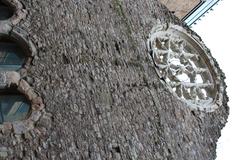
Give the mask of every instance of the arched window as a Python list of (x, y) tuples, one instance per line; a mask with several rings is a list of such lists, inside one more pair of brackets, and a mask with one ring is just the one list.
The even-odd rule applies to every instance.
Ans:
[(16, 41), (14, 41), (14, 39), (9, 38), (5, 36), (0, 37), (0, 71), (16, 71), (20, 69), (24, 63), (26, 58), (25, 57), (24, 51)]
[(20, 94), (16, 93), (10, 93), (6, 94), (6, 92), (4, 93), (0, 93), (0, 124), (4, 122), (10, 122), (22, 120), (26, 119), (30, 112), (30, 104), (26, 97)]
[(12, 17), (14, 13), (14, 10), (10, 7), (4, 3), (3, 4), (2, 0), (0, 0), (0, 20), (6, 20)]
[[(11, 36), (10, 36), (6, 34), (0, 34), (0, 72), (7, 73), (13, 72), (18, 72), (23, 66), (28, 56), (29, 52), (26, 48), (27, 48), (27, 44), (22, 40), (24, 39), (13, 33), (12, 34)], [(0, 90), (0, 124), (6, 122), (20, 121), (23, 120), (27, 118), (29, 114), (31, 109), (31, 105), (27, 98), (22, 94), (18, 92), (17, 91), (17, 86), (7, 86), (7, 84), (3, 84), (4, 87)], [(12, 82), (11, 78), (15, 78), (17, 77), (12, 77), (10, 76), (8, 80), (8, 81)], [(4, 76), (2, 79), (4, 80)]]

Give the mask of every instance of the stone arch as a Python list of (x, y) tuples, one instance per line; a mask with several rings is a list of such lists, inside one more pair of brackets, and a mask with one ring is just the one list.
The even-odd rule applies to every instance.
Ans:
[[(2, 66), (6, 65), (5, 70), (18, 70), (24, 67), (25, 66), (29, 65), (30, 62), (33, 55), (35, 55), (36, 51), (35, 47), (34, 46), (27, 36), (27, 35), (22, 34), (20, 29), (14, 29), (12, 32), (8, 33), (9, 32), (4, 32), (0, 33), (0, 66), (4, 67)], [(6, 62), (6, 64), (3, 63)], [(10, 66), (13, 65), (12, 67)]]
[[(26, 32), (19, 28), (13, 27), (11, 31), (0, 31), (0, 57), (5, 58), (5, 55), (9, 53), (11, 56), (11, 52), (15, 52), (12, 57), (16, 59), (16, 55), (21, 57), (18, 66), (13, 69), (8, 67), (4, 69), (0, 67), (0, 98), (1, 102), (0, 103), (5, 101), (5, 108), (10, 107), (7, 109), (13, 109), (11, 112), (6, 112), (3, 114), (10, 113), (8, 114), (15, 113), (14, 109), (21, 109), (17, 104), (22, 103), (20, 104), (25, 104), (25, 108), (23, 108), (26, 112), (21, 116), (17, 117), (11, 116), (13, 117), (6, 120), (2, 118), (4, 115), (1, 116), (3, 124), (0, 124), (0, 128), (6, 129), (6, 128), (11, 130), (13, 127), (15, 134), (20, 134), (28, 131), (32, 129), (34, 125), (33, 125), (40, 117), (42, 113), (44, 106), (42, 99), (23, 78), (27, 76), (27, 70), (33, 57), (37, 52), (33, 44), (26, 33)], [(11, 96), (16, 100), (15, 102), (11, 101)], [(16, 104), (15, 107), (11, 104)], [(1, 114), (4, 112), (0, 111)]]
[[(7, 113), (15, 113), (14, 109), (17, 109), (21, 106), (14, 106), (11, 104), (16, 103), (16, 104), (21, 103), (27, 105), (29, 105), (24, 108), (25, 110), (25, 114), (19, 117), (12, 117), (16, 119), (11, 119), (6, 121), (3, 119), (0, 120), (0, 130), (2, 129), (7, 130), (5, 129), (10, 130), (13, 128), (15, 133), (18, 134), (24, 133), (34, 128), (34, 123), (38, 120), (44, 111), (43, 109), (44, 107), (43, 101), (42, 99), (32, 88), (25, 80), (20, 78), (20, 74), (18, 72), (12, 71), (8, 71), (10, 72), (0, 72), (0, 85), (1, 83), (0, 90), (0, 114), (2, 114), (2, 110), (1, 112), (2, 106), (2, 101), (9, 102), (9, 103), (4, 105), (6, 109), (6, 106), (13, 110), (13, 111), (9, 112), (7, 110)], [(14, 96), (12, 97), (17, 101), (13, 101), (9, 98), (13, 98), (10, 96)], [(5, 83), (1, 81), (3, 80), (5, 76)], [(0, 117), (1, 119), (3, 115), (1, 115)]]

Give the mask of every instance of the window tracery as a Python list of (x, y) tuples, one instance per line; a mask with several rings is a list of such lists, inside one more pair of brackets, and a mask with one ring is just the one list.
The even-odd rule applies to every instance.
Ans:
[(154, 27), (151, 33), (148, 41), (148, 45), (151, 56), (155, 65), (156, 70), (161, 79), (165, 80), (167, 86), (171, 92), (181, 100), (186, 103), (193, 108), (197, 108), (201, 110), (212, 111), (217, 108), (220, 104), (221, 100), (221, 96), (218, 91), (222, 89), (220, 79), (214, 66), (214, 63), (212, 59), (204, 49), (203, 43), (201, 44), (195, 39), (188, 34), (186, 30), (179, 26), (172, 25), (167, 24), (165, 25), (158, 25)]

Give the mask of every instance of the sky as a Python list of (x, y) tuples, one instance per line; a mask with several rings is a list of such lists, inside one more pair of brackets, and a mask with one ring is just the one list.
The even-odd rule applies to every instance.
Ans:
[(228, 122), (225, 127), (222, 131), (222, 135), (219, 140), (217, 146), (217, 160), (240, 160), (240, 70), (240, 53), (239, 49), (240, 45), (240, 5), (240, 0), (223, 0), (218, 3), (218, 5), (214, 6), (212, 11), (208, 13), (195, 25), (191, 28), (200, 35), (207, 46), (211, 51), (212, 54), (219, 64), (221, 69), (225, 72), (226, 77), (227, 89), (227, 93), (230, 99), (228, 103), (230, 110), (230, 114), (228, 120)]

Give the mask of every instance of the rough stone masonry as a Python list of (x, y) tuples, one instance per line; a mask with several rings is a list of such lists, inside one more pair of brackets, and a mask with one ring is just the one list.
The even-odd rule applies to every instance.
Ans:
[[(212, 112), (207, 112), (191, 108), (173, 95), (156, 73), (155, 67), (147, 47), (147, 41), (150, 33), (157, 21), (161, 23), (169, 23), (183, 27), (188, 33), (201, 41), (200, 37), (186, 26), (157, 0), (48, 0), (1, 0), (15, 9), (15, 14), (13, 18), (0, 22), (0, 37), (4, 33), (11, 37), (13, 31), (18, 33), (17, 40), (28, 52), (37, 52), (26, 54), (31, 57), (26, 66), (19, 75), (21, 76), (18, 85), (24, 85), (31, 89), (35, 99), (32, 103), (38, 105), (32, 108), (31, 118), (24, 121), (0, 124), (0, 159), (16, 159), (33, 160), (37, 159), (92, 160), (214, 160), (216, 156), (216, 143), (226, 122), (229, 110), (227, 104), (228, 99), (224, 87), (222, 105)], [(219, 71), (220, 77), (223, 83), (224, 75), (214, 60), (214, 65)], [(211, 52), (206, 48), (205, 49), (206, 54)], [(36, 108), (37, 112), (33, 112)]]

